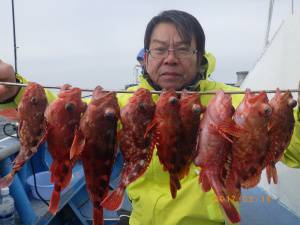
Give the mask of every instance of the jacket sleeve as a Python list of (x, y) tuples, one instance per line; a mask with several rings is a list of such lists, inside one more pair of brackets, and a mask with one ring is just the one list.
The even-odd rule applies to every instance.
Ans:
[(298, 106), (296, 110), (294, 110), (295, 123), (293, 135), (289, 146), (288, 147), (285, 151), (281, 161), (289, 167), (296, 168), (300, 168), (300, 121), (299, 108)]
[[(25, 88), (21, 88), (17, 95), (15, 97), (13, 101), (6, 103), (0, 104), (0, 109), (11, 108), (17, 108), (17, 107), (20, 102), (23, 95), (24, 89)], [(56, 99), (57, 97), (58, 96), (54, 93), (46, 89), (45, 88), (46, 95), (49, 103)], [(23, 77), (18, 74), (17, 75), (16, 77), (19, 83), (27, 84), (28, 82), (28, 80), (27, 80)]]

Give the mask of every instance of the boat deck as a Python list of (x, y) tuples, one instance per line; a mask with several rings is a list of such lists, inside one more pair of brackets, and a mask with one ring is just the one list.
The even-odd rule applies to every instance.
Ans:
[(300, 225), (300, 218), (291, 212), (286, 208), (277, 200), (272, 199), (268, 194), (261, 189), (257, 187), (258, 188), (247, 189), (249, 190), (243, 190), (243, 196), (247, 196), (241, 203), (240, 207), (242, 222), (241, 220), (241, 225), (271, 225), (269, 224), (276, 225)]

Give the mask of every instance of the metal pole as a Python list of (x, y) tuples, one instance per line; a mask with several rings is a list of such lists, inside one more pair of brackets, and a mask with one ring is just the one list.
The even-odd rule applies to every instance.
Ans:
[(266, 34), (265, 39), (264, 48), (266, 48), (269, 43), (269, 34), (271, 25), (272, 17), (273, 10), (274, 0), (270, 0), (269, 7), (268, 21), (267, 26)]
[(292, 0), (292, 16), (294, 13), (294, 1)]
[[(204, 95), (212, 95), (217, 93), (217, 90), (213, 90), (215, 91), (177, 91), (175, 92), (179, 94), (186, 93), (198, 93)], [(15, 86), (23, 87), (27, 87), (28, 85), (29, 84), (18, 83), (8, 82), (4, 82), (0, 81), (0, 85)], [(112, 90), (104, 89), (101, 91), (106, 92), (125, 93), (135, 93), (135, 91), (119, 90)], [(249, 92), (254, 93), (259, 93), (263, 91), (267, 93), (276, 93), (276, 90), (252, 90)], [(224, 91), (224, 93), (229, 94), (245, 94), (245, 91), (241, 90), (237, 91)], [(296, 92), (300, 93), (300, 90), (298, 89), (280, 89), (281, 92), (285, 92), (288, 91), (292, 92)], [(43, 88), (54, 89), (61, 89), (61, 87), (59, 86), (43, 86)], [(89, 89), (81, 88), (81, 91), (86, 92), (91, 92), (95, 91), (93, 89)], [(161, 91), (150, 90), (150, 93), (153, 94), (160, 94), (163, 92)]]
[(12, 14), (13, 26), (13, 30), (14, 46), (14, 59), (15, 71), (16, 75), (18, 73), (17, 64), (17, 52), (16, 37), (15, 24), (15, 20), (14, 5), (14, 0), (11, 0), (12, 6)]

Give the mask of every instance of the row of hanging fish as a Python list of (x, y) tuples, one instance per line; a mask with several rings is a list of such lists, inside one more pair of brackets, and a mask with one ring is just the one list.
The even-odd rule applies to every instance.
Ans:
[[(157, 147), (157, 154), (164, 170), (170, 174), (170, 190), (172, 198), (176, 198), (176, 193), (181, 187), (180, 181), (188, 174), (191, 162), (200, 167), (199, 182), (202, 188), (206, 192), (212, 189), (216, 194), (221, 205), (230, 221), (234, 223), (241, 221), (238, 213), (231, 200), (239, 200), (241, 189), (254, 187), (259, 182), (262, 170), (266, 168), (268, 181), (278, 182), (275, 165), (280, 159), (292, 136), (294, 125), (293, 109), (297, 103), (289, 92), (282, 93), (278, 90), (273, 98), (269, 101), (265, 92), (258, 94), (253, 94), (250, 90), (246, 90), (245, 97), (236, 110), (232, 107), (231, 97), (222, 91), (218, 91), (206, 108), (200, 102), (200, 95), (196, 93), (184, 93), (179, 97), (174, 90), (163, 91), (155, 105), (149, 91), (141, 88), (134, 93), (125, 107), (120, 110), (115, 93), (109, 92), (103, 92), (101, 87), (96, 87), (90, 103), (86, 105), (81, 99), (81, 90), (65, 84), (61, 89), (56, 100), (47, 106), (47, 99), (43, 88), (35, 83), (30, 83), (25, 90), (17, 111), (19, 122), (19, 131), (21, 149), (14, 161), (13, 169), (8, 175), (0, 179), (0, 187), (8, 186), (12, 181), (14, 175), (37, 150), (39, 145), (45, 141), (48, 141), (48, 148), (53, 160), (50, 170), (51, 174), (51, 182), (55, 184), (50, 202), (49, 211), (55, 215), (59, 207), (60, 192), (70, 183), (72, 175), (72, 168), (78, 159), (82, 161), (89, 195), (94, 208), (93, 212), (94, 224), (103, 224), (103, 207), (114, 211), (121, 206), (126, 187), (144, 173), (150, 163), (154, 148)], [(109, 194), (109, 181), (118, 145), (124, 158), (124, 163), (118, 188)], [(118, 121), (122, 123), (122, 128), (117, 132)]]
[(247, 89), (243, 100), (235, 111), (232, 105), (230, 96), (221, 91), (216, 94), (209, 104), (200, 123), (197, 141), (197, 155), (194, 161), (194, 164), (201, 167), (199, 178), (202, 188), (206, 192), (212, 188), (216, 194), (227, 216), (231, 222), (235, 223), (240, 221), (239, 214), (230, 200), (238, 201), (241, 193), (241, 188), (250, 188), (255, 186), (259, 183), (262, 171), (266, 167), (269, 184), (273, 178), (274, 183), (278, 182), (275, 165), (280, 159), (284, 151), (289, 144), (292, 136), (295, 120), (294, 122), (293, 109), (297, 103), (292, 97), (290, 92), (281, 93), (277, 88), (276, 94), (269, 102), (265, 91), (255, 95)]

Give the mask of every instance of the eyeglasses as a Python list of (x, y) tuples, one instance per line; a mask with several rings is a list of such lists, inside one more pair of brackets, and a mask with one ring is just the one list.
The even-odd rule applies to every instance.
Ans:
[(155, 49), (150, 49), (145, 51), (150, 54), (153, 58), (160, 59), (166, 58), (168, 56), (169, 52), (173, 51), (174, 54), (176, 58), (182, 59), (183, 58), (187, 58), (197, 53), (198, 51), (197, 49), (183, 48), (172, 49), (164, 48), (153, 48)]

